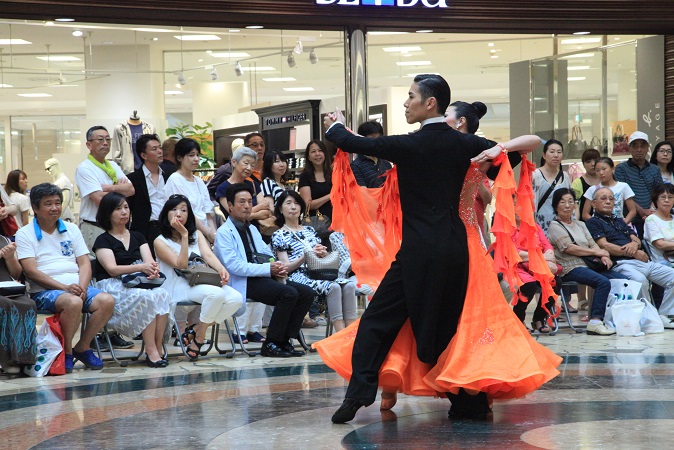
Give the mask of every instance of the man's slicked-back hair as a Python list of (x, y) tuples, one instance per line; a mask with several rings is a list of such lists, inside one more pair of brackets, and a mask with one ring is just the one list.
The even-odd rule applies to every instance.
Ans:
[(433, 97), (436, 99), (437, 105), (437, 111), (440, 115), (445, 113), (451, 101), (451, 90), (449, 85), (445, 79), (439, 75), (433, 74), (419, 74), (414, 79), (414, 83), (417, 84), (418, 88), (423, 100)]

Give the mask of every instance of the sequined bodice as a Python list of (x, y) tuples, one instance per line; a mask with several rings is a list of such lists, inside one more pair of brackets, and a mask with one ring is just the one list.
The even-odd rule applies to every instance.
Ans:
[(479, 234), (479, 228), (474, 207), (475, 201), (478, 191), (478, 187), (483, 180), (485, 176), (475, 164), (471, 164), (466, 174), (462, 188), (459, 207), (459, 213), (468, 234), (474, 233)]

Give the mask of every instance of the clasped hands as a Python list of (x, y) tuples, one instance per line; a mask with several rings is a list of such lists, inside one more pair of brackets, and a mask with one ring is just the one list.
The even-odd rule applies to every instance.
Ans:
[(147, 275), (148, 280), (159, 278), (159, 264), (154, 261), (150, 263), (145, 263), (137, 265), (141, 272)]

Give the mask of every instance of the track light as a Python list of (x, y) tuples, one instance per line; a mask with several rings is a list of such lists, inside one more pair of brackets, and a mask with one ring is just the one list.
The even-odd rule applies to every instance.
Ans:
[(186, 80), (182, 71), (178, 75), (178, 83), (182, 86), (184, 86), (186, 84)]
[(60, 73), (58, 79), (59, 84), (63, 85), (64, 84), (67, 82), (66, 78), (64, 77), (62, 73)]
[(219, 80), (218, 79), (218, 73), (216, 67), (212, 67), (210, 71), (210, 75), (212, 80), (215, 81)]
[(293, 52), (289, 53), (287, 60), (288, 66), (291, 68), (295, 67), (296, 65), (295, 59), (293, 53), (291, 53)]
[(73, 36), (75, 37), (79, 37), (83, 36), (83, 32), (79, 30), (74, 30), (72, 33)]
[(236, 76), (240, 77), (241, 76), (243, 75), (243, 70), (240, 64), (240, 62), (237, 62), (234, 69)]
[(299, 55), (303, 53), (303, 47), (302, 43), (300, 39), (298, 39), (296, 45), (293, 50), (294, 53)]
[(309, 60), (311, 64), (315, 64), (319, 62), (319, 59), (316, 54), (315, 50), (312, 49), (309, 56)]

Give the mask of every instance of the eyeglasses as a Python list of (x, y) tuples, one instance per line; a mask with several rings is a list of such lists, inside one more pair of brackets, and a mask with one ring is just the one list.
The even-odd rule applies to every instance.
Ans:
[(609, 196), (602, 196), (595, 199), (597, 200), (604, 201), (608, 201), (606, 200), (613, 202), (615, 201), (615, 198), (613, 196), (607, 197)]
[(247, 146), (250, 148), (257, 147), (265, 147), (265, 143), (263, 142), (257, 142), (253, 143), (251, 143)]
[(49, 172), (51, 168), (55, 166), (55, 164), (50, 166), (49, 166), (44, 169), (45, 171)]
[(658, 200), (672, 200), (674, 199), (674, 195), (668, 195), (665, 194), (657, 196)]
[(670, 149), (659, 149), (658, 152), (664, 155), (670, 155), (672, 154), (672, 150)]
[(95, 138), (88, 140), (90, 142), (95, 141), (99, 143), (100, 144), (104, 142), (110, 144), (112, 140), (110, 137), (105, 138), (101, 137), (97, 137), (99, 138)]

